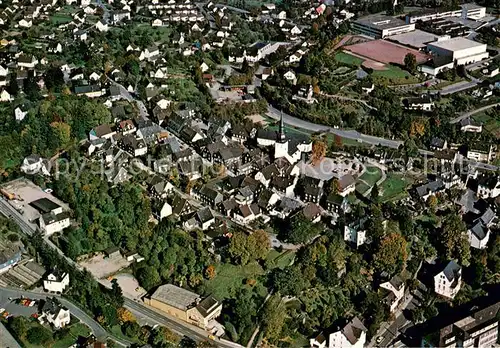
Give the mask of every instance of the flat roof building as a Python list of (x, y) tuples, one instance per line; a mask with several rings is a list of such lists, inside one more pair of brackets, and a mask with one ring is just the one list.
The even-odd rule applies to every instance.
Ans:
[(428, 44), (427, 48), (434, 56), (450, 58), (458, 65), (462, 65), (469, 64), (488, 58), (487, 45), (461, 37), (458, 37), (447, 40), (442, 40)]
[(353, 28), (356, 32), (376, 38), (384, 38), (388, 36), (410, 32), (415, 30), (415, 23), (406, 23), (400, 19), (388, 16), (386, 15), (376, 14), (360, 18), (353, 22)]
[[(428, 44), (444, 38), (443, 37), (438, 35), (417, 29), (411, 32), (400, 34), (394, 35), (387, 39), (390, 41), (396, 42), (414, 49), (423, 50), (427, 47)], [(444, 37), (449, 39), (449, 37)]]
[(477, 5), (473, 3), (469, 3), (467, 4), (460, 5), (460, 9), (453, 10), (435, 9), (426, 9), (412, 13), (408, 14), (406, 17), (406, 23), (410, 24), (419, 21), (423, 22), (433, 20), (446, 18), (451, 17), (460, 17), (466, 19), (470, 19), (477, 20), (486, 16), (486, 8), (482, 6)]

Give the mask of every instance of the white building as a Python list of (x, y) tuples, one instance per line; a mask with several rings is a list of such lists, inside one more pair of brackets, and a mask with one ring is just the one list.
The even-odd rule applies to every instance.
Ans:
[(418, 20), (423, 22), (433, 20), (446, 18), (451, 17), (460, 17), (464, 19), (468, 19), (477, 20), (486, 16), (486, 8), (482, 6), (479, 6), (473, 3), (466, 4), (460, 5), (461, 9), (446, 11), (444, 11), (429, 9), (414, 13), (411, 13), (406, 16), (406, 23), (416, 23)]
[(490, 145), (491, 146), (486, 145), (486, 146), (480, 144), (476, 144), (475, 146), (469, 148), (467, 152), (467, 158), (473, 160), (480, 162), (489, 162), (496, 158), (495, 148), (494, 147)]
[(445, 268), (434, 277), (435, 289), (436, 293), (447, 298), (454, 298), (460, 289), (461, 285), (461, 266), (454, 261), (450, 261)]
[(44, 290), (52, 292), (61, 293), (64, 291), (69, 284), (70, 281), (69, 274), (67, 273), (58, 274), (58, 272), (54, 272), (56, 273), (51, 273), (46, 277), (48, 278), (43, 281)]
[(366, 235), (367, 231), (366, 230), (362, 228), (361, 224), (356, 224), (350, 225), (350, 226), (346, 224), (344, 228), (344, 241), (351, 243), (356, 246), (357, 249), (360, 245), (363, 245), (366, 241)]
[(31, 155), (24, 158), (23, 163), (20, 168), (23, 173), (32, 175), (34, 174), (41, 173), (45, 175), (49, 175), (50, 174), (48, 170), (45, 166), (44, 160), (38, 155), (34, 154)]
[(384, 299), (386, 303), (389, 307), (391, 313), (395, 312), (400, 304), (404, 297), (405, 289), (404, 283), (400, 277), (396, 275), (387, 282), (380, 284), (380, 288), (388, 291), (388, 292)]
[(497, 198), (500, 194), (500, 182), (499, 178), (495, 176), (491, 177), (487, 176), (482, 176), (478, 178), (478, 188), (477, 193), (479, 197), (484, 198)]
[(70, 312), (67, 308), (63, 307), (57, 299), (53, 298), (47, 298), (47, 299), (41, 310), (42, 314), (39, 318), (40, 323), (46, 321), (57, 329), (62, 328), (69, 324), (71, 319)]
[(410, 32), (415, 30), (415, 23), (408, 24), (401, 20), (393, 17), (377, 14), (372, 15), (360, 18), (352, 23), (352, 27), (354, 31), (376, 38), (384, 38), (388, 36)]
[(446, 40), (443, 40), (430, 43), (427, 45), (427, 49), (436, 57), (442, 57), (450, 59), (458, 65), (465, 65), (480, 61), (489, 57), (489, 53), (487, 51), (487, 45), (461, 37), (457, 37)]
[(482, 221), (478, 218), (471, 227), (467, 230), (470, 246), (477, 249), (485, 249), (489, 240), (490, 232), (489, 228), (483, 225)]
[(68, 212), (64, 211), (62, 207), (48, 198), (41, 198), (30, 203), (41, 215), (39, 219), (40, 229), (47, 235), (51, 235), (54, 233), (63, 231), (63, 229), (70, 226), (70, 217)]
[(366, 335), (367, 329), (356, 316), (343, 327), (338, 327), (336, 332), (331, 333), (328, 338), (328, 343), (324, 334), (320, 334), (317, 338), (310, 339), (310, 347), (321, 348), (326, 348), (327, 346), (330, 348), (362, 348), (366, 342)]

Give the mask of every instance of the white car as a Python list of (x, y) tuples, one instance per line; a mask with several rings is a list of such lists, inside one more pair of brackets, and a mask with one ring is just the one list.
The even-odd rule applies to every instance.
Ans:
[(5, 310), (5, 308), (0, 308), (0, 314), (2, 314)]
[(383, 336), (379, 336), (378, 338), (377, 336), (376, 343), (379, 344), (383, 341)]

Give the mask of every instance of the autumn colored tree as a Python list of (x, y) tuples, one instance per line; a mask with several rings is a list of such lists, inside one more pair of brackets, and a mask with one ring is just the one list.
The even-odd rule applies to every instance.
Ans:
[(438, 199), (437, 199), (436, 195), (432, 195), (428, 198), (427, 202), (428, 206), (433, 210), (435, 209), (438, 203)]
[(327, 147), (325, 142), (320, 140), (315, 140), (312, 146), (312, 162), (314, 165), (320, 162), (325, 156)]
[(315, 95), (319, 95), (321, 91), (320, 90), (319, 84), (318, 86), (317, 84), (313, 86), (313, 92)]
[(71, 138), (71, 127), (67, 123), (61, 122), (53, 122), (50, 124), (52, 131), (53, 139), (57, 142), (57, 146), (58, 148), (62, 148), (66, 147), (69, 143)]
[(339, 193), (341, 189), (339, 180), (337, 178), (333, 178), (330, 183), (330, 188), (329, 188), (331, 193), (339, 194), (337, 193)]
[(413, 136), (423, 136), (425, 133), (425, 122), (422, 120), (415, 120), (411, 123), (410, 128), (410, 135)]
[(134, 315), (127, 309), (123, 307), (121, 307), (117, 309), (118, 318), (121, 323), (132, 321), (135, 321), (136, 319)]
[(374, 267), (380, 272), (386, 271), (387, 273), (392, 274), (398, 273), (405, 268), (408, 256), (407, 249), (407, 243), (404, 237), (398, 233), (393, 232), (389, 234), (382, 239), (374, 256)]
[(270, 246), (270, 242), (267, 233), (263, 230), (257, 230), (248, 236), (246, 233), (239, 231), (235, 232), (231, 240), (229, 247), (229, 252), (234, 261), (241, 264), (246, 264), (252, 260), (263, 259), (267, 256)]
[(465, 224), (459, 215), (455, 213), (452, 213), (445, 218), (442, 225), (442, 231), (439, 235), (442, 249), (447, 259), (458, 259), (459, 263), (465, 266), (469, 265), (471, 256), (470, 247), (467, 236), (467, 229)]
[(216, 275), (216, 270), (214, 265), (210, 265), (206, 268), (205, 272), (205, 276), (210, 280), (212, 280)]

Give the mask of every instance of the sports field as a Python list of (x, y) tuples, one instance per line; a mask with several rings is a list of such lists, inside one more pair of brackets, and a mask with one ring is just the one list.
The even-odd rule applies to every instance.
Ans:
[(362, 56), (375, 61), (386, 64), (391, 63), (395, 63), (403, 65), (406, 54), (411, 53), (415, 55), (418, 64), (426, 62), (429, 58), (429, 56), (421, 52), (383, 40), (373, 40), (344, 47), (344, 50), (351, 52), (357, 55)]

